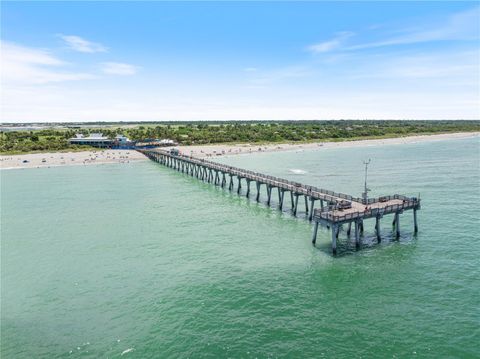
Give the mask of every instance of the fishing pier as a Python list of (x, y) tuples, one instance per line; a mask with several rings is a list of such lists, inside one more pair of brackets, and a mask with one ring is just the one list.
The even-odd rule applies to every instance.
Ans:
[(366, 194), (361, 198), (339, 193), (292, 181), (203, 159), (181, 154), (176, 150), (169, 151), (160, 149), (152, 149), (150, 150), (138, 150), (151, 160), (215, 185), (234, 192), (236, 183), (236, 192), (240, 195), (244, 183), (246, 197), (250, 197), (252, 182), (256, 186), (255, 199), (258, 203), (263, 186), (267, 196), (267, 205), (270, 205), (272, 198), (272, 192), (278, 194), (278, 209), (282, 211), (284, 207), (285, 194), (289, 194), (292, 215), (296, 216), (300, 212), (299, 208), (303, 201), (305, 218), (314, 223), (312, 242), (315, 246), (319, 224), (331, 229), (332, 253), (337, 254), (337, 242), (339, 234), (341, 228), (346, 227), (347, 237), (351, 236), (352, 226), (354, 232), (356, 249), (360, 249), (360, 237), (364, 229), (364, 220), (375, 218), (375, 230), (377, 241), (381, 241), (380, 221), (385, 215), (393, 215), (393, 222), (394, 234), (397, 239), (400, 235), (400, 216), (404, 211), (413, 210), (414, 232), (418, 232), (417, 212), (420, 208), (420, 199), (415, 197), (408, 197), (397, 194), (375, 198), (367, 198)]

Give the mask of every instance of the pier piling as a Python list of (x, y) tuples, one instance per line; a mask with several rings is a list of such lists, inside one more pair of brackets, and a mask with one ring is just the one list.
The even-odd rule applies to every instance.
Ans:
[(376, 219), (375, 230), (378, 243), (382, 242), (381, 241), (381, 237), (380, 222), (380, 218), (377, 214)]
[(312, 221), (314, 212), (314, 207), (315, 199), (312, 197), (310, 197), (310, 207), (309, 218), (308, 216), (309, 221)]
[(337, 225), (333, 225), (332, 228), (332, 251), (333, 255), (336, 255), (337, 253), (337, 245), (338, 231), (338, 227)]
[(282, 210), (283, 208), (283, 202), (285, 190), (284, 190), (279, 187), (278, 186), (279, 203), (279, 209)]
[(414, 233), (417, 233), (418, 231), (417, 214), (417, 209), (415, 209), (413, 210), (414, 226)]
[(299, 196), (296, 192), (295, 195), (295, 202), (293, 210), (293, 215), (296, 216), (297, 212), (298, 204)]
[(267, 204), (269, 207), (271, 200), (271, 198), (272, 186), (267, 184)]
[(319, 222), (315, 222), (314, 227), (312, 241), (312, 242), (315, 246), (317, 235), (318, 230)]
[(396, 212), (395, 215), (395, 236), (398, 240), (400, 236), (400, 229), (399, 216), (399, 212)]
[(360, 239), (359, 226), (359, 222), (357, 219), (355, 222), (355, 246), (357, 250), (360, 248)]

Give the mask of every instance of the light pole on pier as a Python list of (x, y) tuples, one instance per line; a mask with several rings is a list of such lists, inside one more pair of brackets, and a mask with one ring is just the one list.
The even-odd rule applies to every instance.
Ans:
[(372, 159), (368, 159), (368, 161), (365, 161), (363, 162), (365, 166), (365, 176), (364, 189), (363, 198), (365, 205), (368, 205), (368, 193), (370, 190), (367, 186), (367, 179), (368, 165), (370, 164), (371, 160)]

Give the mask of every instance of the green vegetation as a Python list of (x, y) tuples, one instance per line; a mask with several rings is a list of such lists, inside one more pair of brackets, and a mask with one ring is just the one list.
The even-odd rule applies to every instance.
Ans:
[(71, 128), (69, 124), (35, 130), (1, 131), (0, 136), (0, 153), (7, 154), (34, 152), (47, 152), (67, 150), (81, 150), (90, 148), (83, 146), (72, 146), (68, 144), (68, 139), (79, 133), (86, 135), (93, 132), (100, 132), (111, 138), (118, 134), (123, 134), (133, 140), (140, 140), (156, 138), (166, 138), (173, 139), (183, 145), (223, 143), (245, 143), (334, 141), (357, 140), (373, 138), (384, 138), (397, 137), (420, 134), (435, 134), (442, 133), (480, 131), (480, 121), (360, 121), (346, 120), (339, 121), (241, 122), (181, 122), (173, 123), (101, 124), (76, 124), (76, 128)]
[(51, 129), (42, 129), (44, 130), (26, 131), (5, 131), (0, 133), (0, 154), (17, 154), (37, 152), (49, 152), (72, 151), (83, 151), (91, 148), (88, 146), (84, 146), (70, 145), (67, 139), (75, 135), (76, 131)]

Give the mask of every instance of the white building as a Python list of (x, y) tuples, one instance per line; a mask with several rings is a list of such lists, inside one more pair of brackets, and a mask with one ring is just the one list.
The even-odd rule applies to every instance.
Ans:
[(93, 133), (86, 137), (82, 134), (76, 134), (76, 137), (72, 138), (68, 140), (70, 144), (77, 145), (87, 145), (95, 147), (104, 148), (108, 148), (112, 146), (114, 142), (107, 137), (104, 137), (102, 133)]

